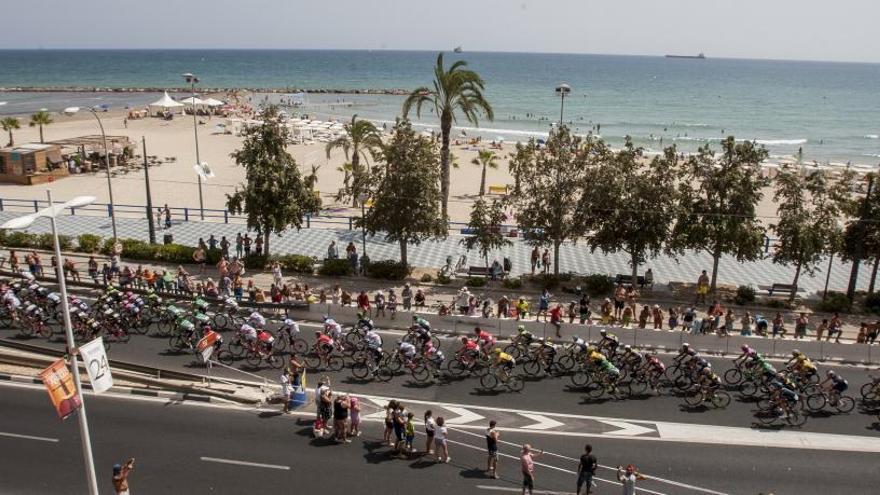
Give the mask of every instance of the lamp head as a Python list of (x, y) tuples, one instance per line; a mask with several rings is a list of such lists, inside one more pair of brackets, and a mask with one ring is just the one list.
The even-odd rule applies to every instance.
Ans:
[(556, 88), (556, 93), (560, 95), (565, 95), (570, 93), (571, 91), (571, 87), (568, 83), (564, 83), (564, 82), (559, 84)]

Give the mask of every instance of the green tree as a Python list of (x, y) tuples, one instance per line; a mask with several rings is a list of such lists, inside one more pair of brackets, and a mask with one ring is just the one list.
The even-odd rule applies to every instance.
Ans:
[(293, 156), (286, 149), (291, 143), (290, 131), (284, 126), (280, 118), (277, 106), (271, 105), (262, 110), (258, 118), (263, 122), (255, 126), (249, 126), (245, 131), (242, 147), (231, 154), (236, 164), (245, 168), (245, 184), (226, 196), (228, 210), (234, 214), (246, 213), (248, 227), (264, 237), (264, 253), (269, 253), (270, 232), (279, 234), (291, 227), (301, 228), (304, 215), (317, 212), (319, 200), (314, 194), (309, 183), (311, 179), (303, 179)]
[[(846, 225), (842, 240), (841, 253), (844, 259), (852, 262), (859, 253), (856, 245), (860, 245), (862, 258), (866, 260), (873, 260), (873, 266), (869, 282), (868, 292), (873, 294), (875, 290), (876, 279), (880, 260), (880, 195), (876, 191), (878, 177), (874, 176), (874, 185), (875, 189), (870, 196), (857, 201), (850, 201), (847, 210), (847, 214), (851, 219)], [(867, 200), (865, 207), (867, 221), (860, 223), (858, 219), (862, 212), (862, 205)]]
[(679, 184), (679, 214), (672, 232), (672, 242), (668, 245), (670, 252), (681, 252), (686, 248), (709, 252), (713, 259), (710, 289), (713, 293), (716, 288), (718, 267), (721, 256), (725, 254), (734, 255), (738, 261), (751, 261), (760, 257), (764, 238), (764, 230), (756, 215), (756, 207), (763, 197), (763, 189), (769, 182), (760, 175), (760, 165), (767, 157), (767, 150), (750, 142), (737, 143), (731, 135), (722, 142), (722, 152), (717, 155), (707, 146), (701, 148), (687, 160), (685, 173)]
[(498, 169), (497, 156), (492, 150), (480, 150), (477, 157), (474, 158), (471, 163), (475, 165), (480, 166), (482, 170), (481, 175), (481, 180), (479, 194), (481, 197), (485, 195), (486, 182), (487, 168)]
[(0, 119), (0, 127), (2, 127), (3, 131), (8, 132), (9, 140), (7, 146), (14, 146), (13, 131), (20, 129), (20, 122), (18, 118), (12, 117), (7, 117)]
[(554, 274), (559, 274), (559, 246), (567, 240), (575, 240), (584, 234), (585, 223), (579, 219), (576, 206), (581, 203), (588, 170), (604, 162), (608, 150), (604, 143), (591, 137), (585, 138), (574, 136), (565, 125), (549, 136), (545, 147), (540, 147), (533, 138), (526, 145), (518, 144), (515, 158), (521, 179), (520, 188), (507, 197), (517, 211), (517, 224), (529, 243), (536, 245), (552, 245), (554, 249)]
[(40, 142), (43, 144), (44, 140), (43, 128), (53, 123), (53, 120), (51, 116), (47, 111), (42, 110), (31, 115), (31, 119), (28, 126), (32, 127), (39, 126)]
[(442, 52), (437, 57), (434, 73), (433, 88), (421, 87), (411, 92), (404, 102), (402, 110), (402, 116), (406, 119), (414, 106), (417, 116), (421, 117), (421, 109), (424, 104), (431, 106), (440, 121), (441, 138), (440, 161), (440, 182), (442, 202), (442, 216), (447, 217), (450, 177), (450, 135), (453, 122), (457, 122), (456, 112), (460, 112), (469, 123), (477, 126), (479, 116), (482, 112), (490, 121), (494, 118), (493, 108), (483, 96), (484, 82), (478, 73), (468, 69), (465, 61), (456, 61), (447, 69), (444, 65)]
[(660, 253), (669, 237), (675, 216), (676, 198), (675, 182), (681, 171), (679, 160), (675, 147), (667, 147), (661, 156), (654, 157), (649, 163), (644, 160), (642, 148), (635, 147), (628, 138), (620, 151), (608, 153), (602, 166), (590, 169), (585, 181), (584, 192), (579, 207), (580, 217), (586, 224), (584, 231), (589, 232), (587, 241), (593, 251), (600, 249), (605, 253), (621, 251), (629, 254), (633, 286), (637, 283), (638, 267)]
[(472, 233), (460, 241), (468, 250), (476, 248), (484, 259), (486, 268), (489, 266), (488, 256), (491, 251), (511, 245), (511, 241), (502, 234), (500, 227), (508, 217), (504, 212), (504, 205), (495, 199), (490, 203), (481, 197), (473, 204), (468, 225)]
[[(376, 152), (382, 146), (381, 134), (374, 124), (369, 121), (357, 119), (357, 115), (353, 115), (351, 121), (344, 125), (344, 134), (327, 143), (325, 150), (328, 160), (334, 149), (341, 148), (345, 154), (346, 160), (350, 160), (351, 182), (344, 181), (345, 188), (343, 192), (345, 196), (350, 196), (352, 200), (352, 206), (358, 206), (358, 198), (362, 192), (364, 185), (364, 173), (368, 168), (368, 156), (375, 157)], [(350, 176), (346, 167), (346, 180)], [(361, 164), (361, 160), (365, 161), (363, 167)]]
[(358, 219), (356, 223), (372, 235), (382, 232), (387, 241), (400, 243), (400, 263), (408, 264), (407, 248), (409, 244), (417, 245), (426, 239), (446, 237), (447, 219), (441, 212), (441, 195), (439, 189), (439, 156), (430, 140), (417, 134), (408, 120), (399, 120), (394, 127), (392, 137), (382, 148), (380, 155), (381, 165), (375, 164), (369, 178), (369, 189), (373, 204), (365, 213), (363, 220)]
[[(792, 283), (796, 288), (802, 271), (812, 275), (824, 256), (832, 254), (841, 234), (841, 229), (838, 223), (849, 201), (849, 191), (851, 184), (851, 174), (845, 174), (841, 180), (829, 180), (825, 173), (818, 172), (803, 176), (798, 172), (783, 171), (776, 178), (776, 191), (773, 198), (777, 205), (778, 221), (769, 226), (779, 240), (772, 258), (774, 262), (786, 266), (792, 264), (796, 267)], [(790, 301), (794, 300), (796, 294), (794, 290), (790, 296)]]

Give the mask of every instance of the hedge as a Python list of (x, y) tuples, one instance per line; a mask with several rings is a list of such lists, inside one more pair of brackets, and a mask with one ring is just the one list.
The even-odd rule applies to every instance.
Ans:
[(251, 269), (255, 269), (260, 270), (265, 269), (269, 261), (269, 257), (265, 255), (259, 255), (251, 254), (243, 259), (246, 268)]
[(382, 261), (372, 262), (366, 265), (366, 274), (368, 277), (388, 280), (403, 280), (408, 276), (411, 270), (408, 266), (401, 263), (395, 260), (384, 260)]
[(99, 248), (102, 242), (102, 238), (96, 235), (92, 234), (80, 234), (77, 239), (77, 251), (85, 253), (95, 253)]
[(483, 277), (469, 277), (465, 280), (464, 285), (470, 287), (484, 287), (487, 283), (487, 278)]
[(832, 313), (848, 312), (851, 308), (851, 303), (845, 294), (838, 292), (828, 292), (826, 300), (820, 302), (817, 306), (820, 311)]
[(592, 274), (584, 277), (582, 285), (584, 291), (586, 291), (589, 295), (594, 297), (608, 295), (614, 290), (614, 279), (604, 274)]
[(7, 246), (17, 248), (32, 248), (37, 247), (37, 235), (28, 232), (16, 231), (6, 233), (4, 241)]
[(352, 270), (350, 262), (346, 259), (326, 259), (318, 270), (318, 273), (323, 276), (348, 276), (352, 274)]
[[(301, 274), (311, 275), (314, 270), (314, 259), (309, 256), (294, 254), (287, 255), (270, 257), (272, 261), (278, 261), (283, 270)], [(344, 261), (346, 266), (348, 266), (347, 260), (333, 260), (336, 261)]]

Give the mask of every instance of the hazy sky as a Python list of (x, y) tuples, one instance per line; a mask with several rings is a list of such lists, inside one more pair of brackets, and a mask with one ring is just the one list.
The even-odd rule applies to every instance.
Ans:
[(0, 48), (258, 48), (385, 49), (439, 50), (461, 45), (467, 51), (510, 51), (661, 55), (667, 53), (695, 54), (701, 51), (712, 57), (729, 57), (880, 62), (880, 38), (877, 34), (880, 5), (879, 0), (436, 0), (179, 0), (0, 0)]

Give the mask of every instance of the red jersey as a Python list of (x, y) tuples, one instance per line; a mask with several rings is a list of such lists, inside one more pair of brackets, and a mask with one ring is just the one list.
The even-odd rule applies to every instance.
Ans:
[(550, 313), (551, 321), (557, 321), (561, 320), (562, 316), (562, 308), (557, 306), (556, 308), (551, 309), (549, 313)]
[(332, 344), (332, 341), (333, 342), (331, 337), (325, 334), (321, 334), (317, 339), (317, 344)]

